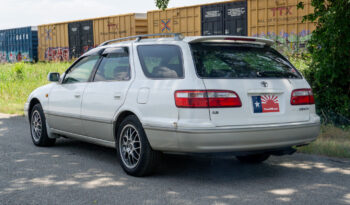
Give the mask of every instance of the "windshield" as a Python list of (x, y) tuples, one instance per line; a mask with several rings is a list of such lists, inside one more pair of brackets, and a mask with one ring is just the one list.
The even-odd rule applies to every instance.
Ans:
[(205, 78), (301, 78), (301, 76), (291, 64), (280, 54), (272, 48), (258, 45), (244, 44), (220, 43), (195, 43), (190, 45), (195, 63), (196, 69), (199, 76)]

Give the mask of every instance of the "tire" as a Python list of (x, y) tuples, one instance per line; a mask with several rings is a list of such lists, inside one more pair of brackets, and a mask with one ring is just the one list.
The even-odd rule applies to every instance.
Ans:
[(268, 154), (253, 154), (255, 155), (240, 156), (236, 156), (236, 157), (240, 162), (245, 163), (254, 164), (261, 163), (269, 158), (271, 156)]
[(117, 132), (116, 146), (118, 158), (123, 169), (127, 174), (138, 177), (145, 176), (152, 174), (155, 170), (159, 162), (161, 157), (161, 153), (153, 150), (152, 149), (149, 143), (141, 123), (136, 116), (130, 115), (123, 120)]
[(46, 119), (42, 108), (40, 104), (35, 104), (37, 105), (34, 105), (30, 113), (30, 119), (29, 117), (30, 122), (30, 126), (31, 136), (33, 143), (37, 146), (43, 146), (43, 147), (47, 146), (51, 146), (55, 144), (56, 139), (52, 139), (48, 137), (46, 125)]

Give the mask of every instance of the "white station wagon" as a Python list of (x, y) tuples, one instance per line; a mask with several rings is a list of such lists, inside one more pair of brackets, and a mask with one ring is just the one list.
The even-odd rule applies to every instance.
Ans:
[(25, 110), (28, 116), (33, 144), (40, 146), (49, 146), (55, 143), (56, 138), (63, 136), (117, 149), (118, 157), (123, 168), (129, 175), (142, 176), (152, 173), (160, 159), (161, 153), (230, 153), (242, 162), (258, 163), (264, 161), (271, 155), (291, 154), (296, 150), (291, 147), (305, 145), (316, 139), (320, 128), (320, 118), (316, 115), (313, 94), (308, 83), (288, 60), (271, 47), (273, 41), (259, 38), (228, 36), (213, 36), (183, 37), (178, 34), (170, 34), (175, 37), (146, 39), (149, 35), (129, 37), (129, 41), (110, 44), (115, 41), (126, 40), (126, 38), (108, 41), (84, 54), (61, 76), (57, 73), (50, 73), (47, 78), (53, 83), (40, 87), (31, 93), (25, 105)]

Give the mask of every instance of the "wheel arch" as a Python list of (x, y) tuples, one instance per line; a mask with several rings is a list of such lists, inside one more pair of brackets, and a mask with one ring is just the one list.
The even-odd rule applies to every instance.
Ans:
[(33, 108), (36, 104), (40, 104), (41, 106), (41, 103), (38, 98), (35, 98), (35, 97), (31, 99), (30, 102), (28, 109), (28, 117), (30, 121), (31, 112)]
[(131, 115), (133, 115), (137, 117), (140, 122), (140, 119), (135, 112), (129, 110), (125, 110), (123, 111), (122, 111), (118, 114), (113, 123), (113, 130), (115, 142), (117, 139), (117, 133), (121, 123), (125, 118)]

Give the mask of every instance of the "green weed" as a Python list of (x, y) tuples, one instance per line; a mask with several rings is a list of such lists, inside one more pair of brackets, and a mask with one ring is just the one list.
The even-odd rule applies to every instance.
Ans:
[(321, 128), (321, 132), (316, 141), (313, 142), (307, 146), (298, 148), (298, 152), (313, 154), (325, 155), (326, 156), (346, 158), (350, 158), (350, 129), (343, 129), (336, 127), (332, 125), (323, 125)]
[(0, 65), (0, 112), (4, 113), (15, 114), (23, 114), (23, 107), (30, 93), (36, 88), (49, 83), (47, 80), (47, 76), (49, 72), (58, 72), (62, 73), (68, 68), (71, 63), (38, 63), (34, 64), (26, 63), (17, 63), (15, 64), (4, 64)]

